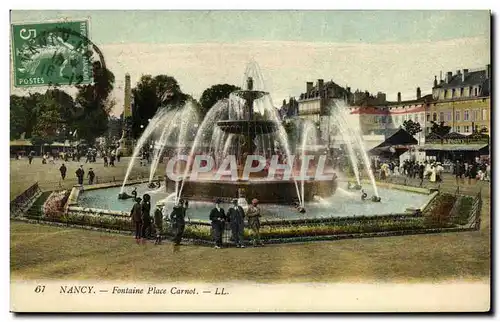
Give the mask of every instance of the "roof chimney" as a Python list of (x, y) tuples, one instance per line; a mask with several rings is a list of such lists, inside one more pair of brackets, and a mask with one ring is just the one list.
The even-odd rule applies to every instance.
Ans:
[(438, 83), (437, 81), (437, 77), (435, 74), (434, 84), (433, 82), (434, 87), (437, 87)]
[(421, 91), (420, 87), (417, 87), (416, 91), (416, 95), (417, 99), (420, 99), (421, 97)]
[(463, 69), (462, 76), (462, 82), (464, 82), (468, 75), (469, 71), (468, 69)]
[(398, 92), (397, 95), (397, 102), (400, 103), (401, 101), (401, 92)]
[(318, 87), (318, 91), (321, 91), (323, 87), (324, 81), (323, 79), (319, 79), (317, 80), (318, 84), (317, 83)]
[(313, 86), (313, 82), (306, 82), (306, 93), (308, 93), (312, 90)]
[(448, 71), (450, 72), (447, 72), (446, 77), (446, 83), (450, 83), (452, 78), (452, 72)]
[(490, 64), (487, 64), (486, 67), (486, 79), (489, 79), (491, 76), (491, 68)]

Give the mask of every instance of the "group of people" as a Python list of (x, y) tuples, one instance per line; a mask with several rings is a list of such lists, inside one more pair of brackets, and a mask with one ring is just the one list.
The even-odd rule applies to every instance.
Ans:
[[(238, 199), (232, 199), (232, 205), (226, 211), (222, 208), (220, 199), (216, 199), (214, 207), (210, 212), (209, 217), (211, 224), (212, 236), (215, 250), (223, 247), (223, 234), (226, 229), (226, 225), (229, 225), (232, 239), (238, 248), (244, 248), (244, 238), (245, 220), (247, 220), (249, 229), (252, 231), (252, 244), (255, 246), (262, 246), (263, 244), (260, 238), (260, 221), (261, 213), (257, 199), (253, 199), (246, 212), (241, 205), (238, 204)], [(135, 239), (137, 244), (144, 244), (146, 240), (156, 234), (155, 245), (161, 244), (164, 218), (163, 213), (163, 206), (160, 204), (157, 205), (152, 218), (150, 214), (151, 206), (151, 199), (149, 194), (144, 194), (142, 198), (138, 197), (136, 191), (131, 193), (134, 197), (135, 201), (130, 214), (135, 230)], [(173, 208), (168, 219), (174, 245), (180, 245), (184, 232), (189, 201), (180, 199)]]
[(484, 181), (491, 181), (491, 168), (490, 163), (486, 162), (481, 162), (477, 159), (472, 162), (466, 162), (459, 160), (457, 160), (453, 167), (453, 173), (455, 176), (458, 185), (459, 180), (463, 182), (466, 177), (469, 184), (477, 180)]
[[(391, 176), (405, 176), (412, 179), (419, 178), (422, 183), (424, 179), (428, 179), (431, 182), (442, 182), (445, 169), (441, 162), (431, 160), (427, 160), (420, 162), (413, 160), (406, 160), (401, 163), (398, 161), (384, 162), (379, 164), (379, 168), (374, 171), (378, 171), (380, 180), (384, 180)], [(452, 166), (452, 172), (456, 177), (457, 183), (467, 177), (469, 185), (477, 180), (490, 180), (490, 164), (486, 162), (481, 162), (480, 160), (470, 161), (457, 160)]]
[[(121, 154), (120, 152), (115, 150), (103, 151), (99, 151), (95, 148), (89, 148), (85, 151), (80, 149), (74, 149), (73, 151), (53, 152), (47, 152), (42, 155), (42, 164), (55, 164), (55, 161), (60, 160), (64, 162), (68, 162), (72, 161), (76, 162), (80, 162), (82, 156), (86, 156), (85, 163), (96, 163), (98, 155), (102, 157), (105, 167), (110, 166), (115, 167), (115, 161), (120, 162)], [(31, 151), (28, 155), (28, 161), (31, 165), (33, 161), (36, 154), (35, 151)], [(17, 153), (16, 158), (19, 159), (22, 157)]]
[[(80, 166), (75, 172), (78, 182), (79, 185), (83, 185), (84, 178), (85, 172), (82, 164)], [(87, 175), (88, 180), (88, 184), (91, 185), (93, 184), (96, 176), (94, 170), (93, 172), (93, 168), (89, 168)], [(67, 168), (64, 163), (63, 163), (59, 169), (62, 180), (65, 180), (67, 171)]]
[(232, 199), (232, 206), (227, 210), (227, 214), (221, 206), (221, 200), (217, 199), (215, 202), (215, 206), (211, 211), (209, 217), (211, 223), (215, 248), (218, 249), (222, 247), (222, 235), (227, 224), (229, 225), (231, 232), (232, 239), (238, 248), (244, 248), (244, 235), (245, 219), (247, 220), (249, 229), (252, 231), (252, 242), (253, 246), (262, 246), (263, 244), (260, 238), (260, 221), (261, 213), (257, 199), (253, 199), (248, 208), (246, 214), (243, 208), (238, 202), (238, 199)]

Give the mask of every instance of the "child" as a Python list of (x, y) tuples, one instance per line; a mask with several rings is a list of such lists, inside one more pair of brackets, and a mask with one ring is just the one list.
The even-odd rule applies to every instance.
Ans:
[(155, 245), (157, 245), (161, 244), (161, 236), (163, 221), (162, 206), (158, 204), (154, 213), (154, 224), (156, 232), (156, 238)]

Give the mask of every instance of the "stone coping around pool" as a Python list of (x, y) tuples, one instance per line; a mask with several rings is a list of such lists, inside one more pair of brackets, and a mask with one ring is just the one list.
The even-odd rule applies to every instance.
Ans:
[[(93, 208), (83, 208), (78, 206), (78, 201), (80, 193), (85, 191), (101, 189), (113, 187), (122, 186), (124, 183), (112, 182), (107, 182), (109, 183), (104, 183), (87, 186), (85, 185), (74, 185), (71, 191), (67, 202), (64, 208), (66, 212), (71, 211), (101, 212), (119, 216), (123, 216), (122, 212)], [(136, 184), (144, 183), (149, 181), (149, 179), (139, 179), (135, 180), (132, 180), (126, 183), (125, 186)], [(89, 209), (87, 210), (81, 210), (83, 209)]]
[[(377, 187), (380, 187), (390, 189), (401, 190), (411, 192), (428, 195), (432, 193), (436, 189), (431, 189), (420, 187), (408, 186), (391, 183), (381, 182), (376, 182)], [(364, 184), (370, 184), (372, 183), (368, 180), (364, 179), (360, 181)]]
[[(106, 182), (108, 183), (103, 183), (91, 185), (83, 185), (83, 191), (95, 190), (100, 189), (114, 187), (118, 187), (123, 185), (123, 182)], [(128, 181), (125, 185), (127, 186), (137, 184), (146, 183), (144, 182), (149, 182), (149, 179), (143, 178), (145, 179), (140, 179), (132, 180)]]
[(109, 210), (97, 208), (92, 208), (76, 206), (71, 206), (69, 207), (68, 208), (68, 212), (71, 213), (86, 213), (100, 215), (104, 215), (120, 217), (130, 217), (129, 213), (120, 211)]
[[(271, 244), (300, 243), (314, 241), (325, 241), (360, 238), (386, 237), (410, 235), (459, 232), (473, 231), (478, 229), (472, 228), (452, 227), (454, 228), (433, 228), (413, 230), (387, 231), (380, 232), (358, 233), (317, 236), (306, 236), (268, 239), (264, 240), (266, 244)], [(88, 226), (71, 224), (49, 221), (24, 218), (20, 217), (21, 218), (13, 218), (10, 220), (24, 222), (34, 224), (40, 224), (45, 225), (88, 230), (131, 236), (134, 235), (132, 231), (117, 230)], [(212, 240), (202, 239), (186, 239), (181, 240), (184, 244), (205, 245), (213, 245)], [(245, 244), (250, 245), (250, 241), (245, 241)]]

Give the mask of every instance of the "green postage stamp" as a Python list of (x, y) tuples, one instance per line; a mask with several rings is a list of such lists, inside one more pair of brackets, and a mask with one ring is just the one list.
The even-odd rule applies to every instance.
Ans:
[(92, 71), (90, 43), (88, 39), (89, 31), (89, 20), (81, 20), (77, 21), (66, 21), (45, 23), (17, 24), (12, 24), (12, 42), (13, 70), (15, 87), (24, 87), (58, 85), (68, 85), (89, 84), (92, 80)]

